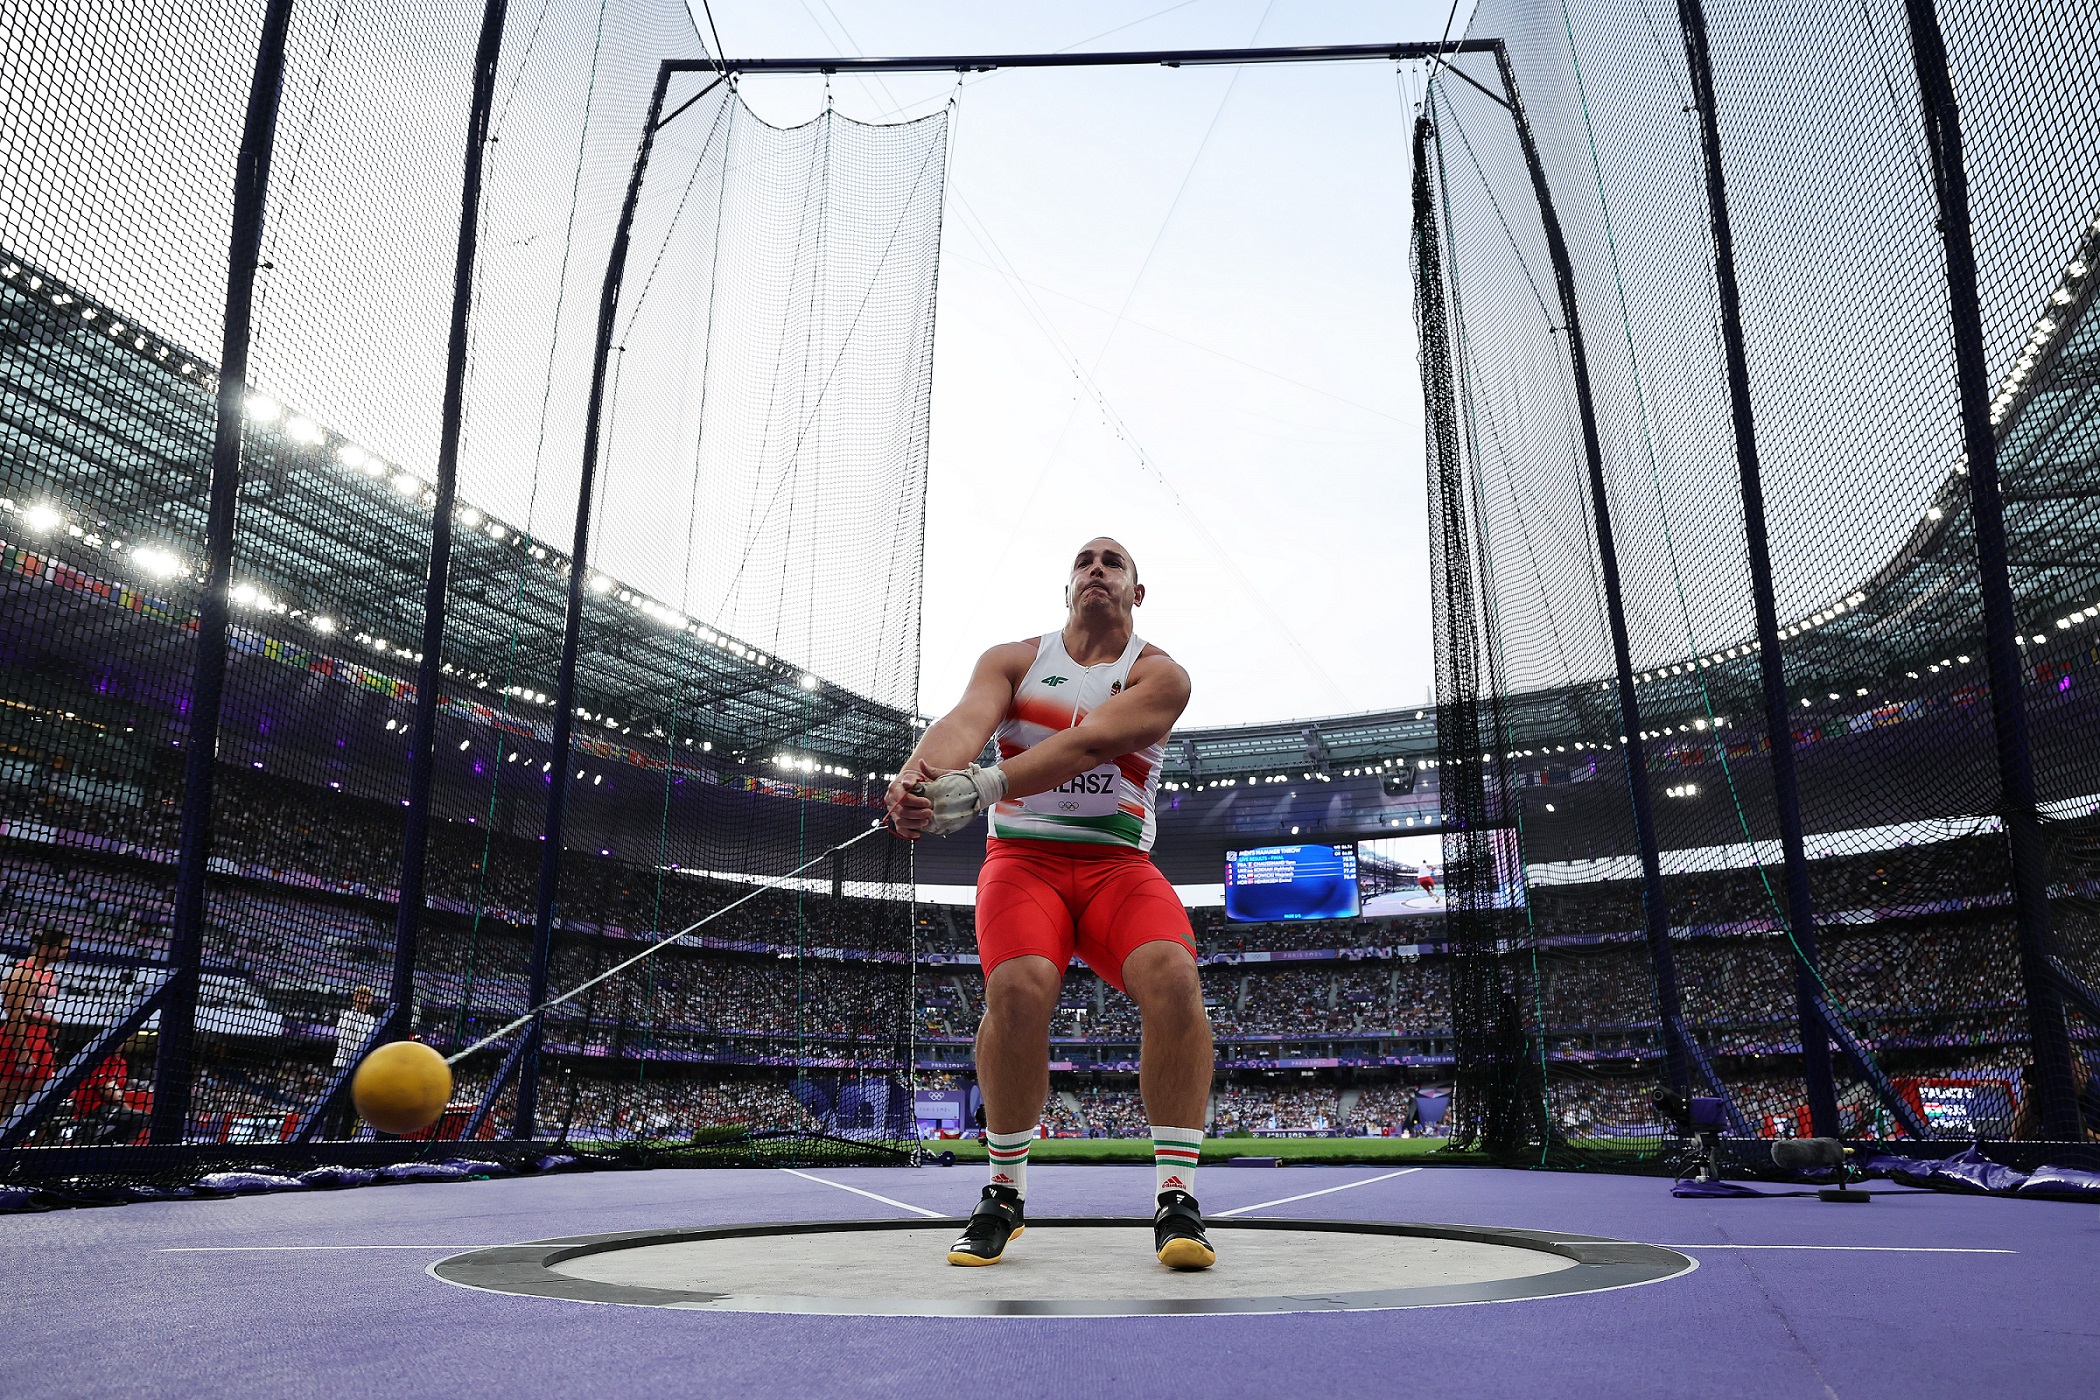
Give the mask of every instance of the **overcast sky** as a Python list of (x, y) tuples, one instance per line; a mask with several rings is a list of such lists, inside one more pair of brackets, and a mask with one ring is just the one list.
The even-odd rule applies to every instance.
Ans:
[[(1408, 106), (1420, 76), (1370, 63), (1287, 67), (1010, 71), (970, 78), (957, 96), (936, 342), (921, 705), (937, 714), (951, 704), (982, 648), (1059, 625), (1061, 580), (1079, 542), (1108, 532), (1132, 549), (1150, 594), (1138, 627), (1190, 668), (1195, 690), (1186, 723), (1211, 726), (1419, 704), (1431, 683), (1420, 401), (1406, 272)], [(723, 50), (738, 57), (1280, 45), (1438, 38), (1449, 3), (1319, 4), (1239, 0), (1004, 6), (863, 0), (714, 0)], [(837, 109), (862, 120), (922, 115), (957, 92), (952, 74), (835, 80)], [(749, 78), (744, 98), (775, 123), (806, 121), (825, 101), (822, 78)]]

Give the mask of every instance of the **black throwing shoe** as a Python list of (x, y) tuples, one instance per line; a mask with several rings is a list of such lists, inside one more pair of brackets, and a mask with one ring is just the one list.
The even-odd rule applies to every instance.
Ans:
[(1204, 1269), (1214, 1265), (1216, 1255), (1205, 1234), (1199, 1204), (1191, 1194), (1179, 1191), (1167, 1191), (1158, 1195), (1158, 1208), (1154, 1221), (1155, 1248), (1160, 1261), (1170, 1267), (1182, 1270)]
[(983, 1266), (999, 1263), (1008, 1242), (1025, 1231), (1023, 1198), (1010, 1187), (986, 1185), (962, 1235), (950, 1246), (947, 1257), (950, 1264), (960, 1266)]

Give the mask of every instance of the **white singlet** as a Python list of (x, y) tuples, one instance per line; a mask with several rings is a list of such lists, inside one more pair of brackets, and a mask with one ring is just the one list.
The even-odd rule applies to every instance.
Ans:
[[(1106, 762), (1047, 792), (1000, 802), (988, 816), (991, 836), (1126, 847), (1149, 852), (1157, 829), (1155, 799), (1164, 753), (1162, 742)], [(1135, 634), (1117, 659), (1089, 667), (1078, 666), (1069, 658), (1059, 629), (1040, 638), (1037, 653), (994, 736), (1003, 763), (1051, 735), (1079, 724), (1093, 709), (1121, 691), (1146, 643)]]

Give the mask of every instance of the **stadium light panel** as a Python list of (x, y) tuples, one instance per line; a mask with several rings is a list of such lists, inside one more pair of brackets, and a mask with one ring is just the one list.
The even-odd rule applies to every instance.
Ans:
[(64, 515), (58, 510), (46, 504), (39, 504), (28, 507), (23, 513), (23, 520), (26, 528), (35, 533), (46, 533), (64, 522)]
[(248, 395), (244, 405), (245, 415), (251, 420), (258, 423), (270, 423), (276, 421), (282, 414), (282, 407), (269, 397), (258, 394)]
[(131, 556), (136, 568), (155, 578), (170, 578), (183, 571), (180, 559), (167, 551), (150, 546), (134, 550)]

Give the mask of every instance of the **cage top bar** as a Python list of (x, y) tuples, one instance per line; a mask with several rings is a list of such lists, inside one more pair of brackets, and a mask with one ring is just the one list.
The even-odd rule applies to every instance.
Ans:
[(811, 74), (915, 72), (986, 72), (999, 69), (1161, 65), (1170, 67), (1238, 64), (1424, 60), (1464, 53), (1493, 51), (1494, 40), (1464, 39), (1444, 43), (1416, 41), (1376, 44), (1220, 49), (933, 56), (878, 58), (844, 57), (757, 59), (673, 59), (664, 64), (672, 72)]

